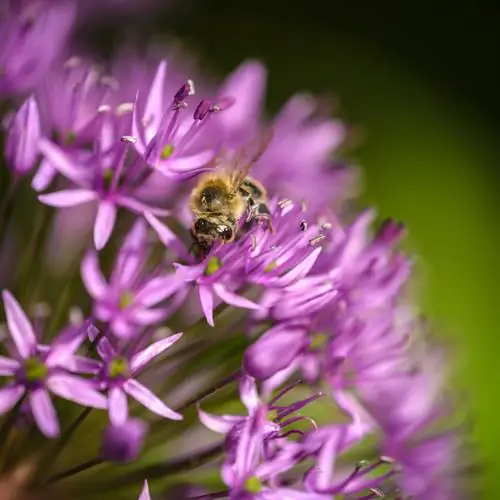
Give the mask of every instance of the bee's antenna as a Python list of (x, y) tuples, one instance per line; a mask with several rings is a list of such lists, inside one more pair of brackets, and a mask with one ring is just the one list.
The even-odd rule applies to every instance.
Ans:
[[(253, 166), (260, 158), (266, 150), (273, 137), (273, 130), (269, 128), (259, 138), (260, 145), (257, 151), (251, 159), (245, 164), (235, 173), (231, 193), (234, 195), (246, 177)], [(244, 156), (245, 149), (238, 154), (237, 159), (239, 160), (240, 156)]]

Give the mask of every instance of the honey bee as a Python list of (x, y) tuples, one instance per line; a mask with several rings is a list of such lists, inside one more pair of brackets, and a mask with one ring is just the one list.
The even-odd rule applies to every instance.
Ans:
[(260, 145), (256, 153), (249, 157), (245, 150), (241, 150), (233, 159), (222, 158), (220, 171), (212, 171), (200, 177), (198, 184), (191, 193), (190, 202), (190, 208), (195, 217), (191, 230), (194, 243), (192, 248), (201, 259), (209, 252), (215, 242), (220, 242), (224, 244), (234, 241), (242, 228), (249, 228), (254, 223), (265, 224), (269, 230), (274, 231), (272, 224), (270, 211), (267, 204), (266, 190), (262, 184), (248, 175), (252, 167), (259, 159), (266, 149), (272, 137), (271, 133), (260, 139)]

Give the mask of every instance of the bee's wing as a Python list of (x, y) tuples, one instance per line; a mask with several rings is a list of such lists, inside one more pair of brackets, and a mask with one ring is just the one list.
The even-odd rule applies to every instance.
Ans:
[[(234, 158), (234, 163), (235, 169), (231, 175), (231, 190), (233, 194), (237, 191), (241, 184), (247, 176), (252, 167), (260, 158), (266, 150), (273, 137), (273, 131), (269, 128), (255, 139), (248, 147), (240, 149), (236, 154)], [(256, 150), (252, 155), (252, 150)]]

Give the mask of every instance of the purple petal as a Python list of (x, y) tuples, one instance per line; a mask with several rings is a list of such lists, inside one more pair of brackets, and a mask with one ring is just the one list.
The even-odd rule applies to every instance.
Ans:
[(71, 358), (87, 337), (87, 331), (90, 325), (87, 321), (83, 325), (75, 327), (76, 326), (69, 326), (62, 331), (53, 342), (48, 355), (45, 361), (46, 365), (52, 367), (57, 366), (66, 368), (66, 363), (71, 360)]
[(31, 186), (35, 191), (39, 192), (45, 190), (50, 184), (55, 176), (57, 171), (52, 165), (48, 159), (43, 158), (38, 169), (32, 180)]
[(147, 212), (143, 214), (145, 218), (157, 234), (161, 242), (168, 248), (172, 248), (173, 251), (180, 257), (186, 258), (188, 253), (185, 247), (173, 232), (165, 225), (158, 220), (155, 216)]
[(153, 207), (134, 198), (127, 196), (120, 195), (116, 197), (116, 203), (138, 214), (143, 215), (147, 212), (159, 216), (166, 216), (170, 214), (169, 210)]
[(0, 415), (6, 413), (12, 409), (23, 395), (25, 391), (24, 387), (20, 385), (15, 385), (15, 386), (3, 388), (0, 389)]
[(167, 68), (167, 61), (162, 61), (158, 67), (148, 95), (143, 116), (144, 123), (147, 123), (147, 127), (156, 130), (158, 129), (164, 109), (163, 100), (164, 87)]
[(59, 147), (50, 141), (42, 138), (39, 142), (39, 149), (46, 159), (50, 161), (51, 165), (66, 177), (76, 183), (80, 182), (83, 178), (88, 177), (88, 170), (77, 164), (71, 156), (67, 154)]
[(146, 307), (152, 306), (169, 297), (184, 285), (180, 280), (176, 279), (174, 275), (170, 275), (170, 276), (154, 278), (145, 284), (137, 293), (135, 298), (137, 302)]
[(103, 364), (98, 361), (88, 358), (82, 356), (76, 355), (70, 361), (67, 365), (67, 369), (72, 372), (76, 373), (89, 374), (97, 374), (101, 369)]
[(240, 380), (239, 386), (240, 398), (242, 402), (245, 406), (250, 414), (259, 406), (260, 402), (254, 377), (242, 376)]
[(41, 432), (48, 438), (53, 438), (59, 436), (60, 432), (59, 425), (55, 409), (48, 392), (45, 388), (39, 388), (29, 394), (29, 399), (30, 405), (34, 419)]
[(92, 381), (83, 379), (73, 375), (65, 374), (51, 375), (47, 381), (47, 387), (54, 393), (63, 398), (81, 405), (99, 409), (106, 409), (108, 406), (106, 397), (95, 389)]
[(151, 500), (148, 484), (147, 480), (146, 479), (144, 482), (143, 488), (138, 499), (139, 500)]
[(126, 422), (128, 418), (128, 407), (127, 396), (122, 387), (113, 387), (108, 391), (109, 401), (109, 416), (110, 420), (113, 425), (118, 425), (122, 424)]
[(202, 310), (206, 318), (209, 325), (213, 327), (214, 326), (213, 309), (213, 296), (211, 288), (206, 286), (200, 285), (198, 290), (199, 298)]
[(186, 173), (188, 174), (212, 168), (211, 166), (207, 165), (214, 157), (216, 153), (212, 148), (190, 156), (181, 156), (159, 163), (157, 170), (168, 175), (171, 171), (179, 174)]
[(106, 294), (108, 290), (108, 285), (100, 269), (98, 257), (96, 252), (91, 251), (86, 254), (81, 263), (81, 274), (84, 285), (87, 291), (94, 300), (102, 299)]
[(13, 375), (19, 368), (20, 364), (18, 361), (2, 356), (0, 356), (0, 375), (2, 376), (9, 375)]
[(259, 310), (261, 306), (243, 297), (239, 296), (228, 290), (225, 286), (220, 283), (215, 283), (212, 285), (215, 293), (225, 302), (230, 305), (234, 305), (234, 306), (248, 309)]
[(35, 334), (32, 326), (21, 307), (17, 301), (8, 290), (4, 290), (2, 294), (4, 305), (8, 329), (16, 346), (17, 350), (22, 358), (26, 358), (33, 354), (37, 343)]
[(57, 207), (67, 207), (80, 205), (97, 199), (97, 193), (93, 191), (85, 189), (69, 189), (38, 196), (39, 201), (50, 206)]
[(183, 334), (179, 333), (158, 341), (148, 346), (148, 347), (137, 353), (133, 356), (130, 362), (130, 367), (133, 373), (135, 373), (141, 369), (155, 358), (161, 354), (167, 349), (181, 338)]
[(99, 204), (94, 227), (94, 242), (96, 250), (101, 250), (107, 243), (110, 237), (115, 224), (117, 212), (116, 206), (112, 203), (108, 201), (103, 201)]
[(134, 311), (133, 315), (131, 319), (135, 324), (144, 326), (153, 324), (158, 323), (164, 319), (165, 319), (167, 310), (164, 308), (155, 308), (153, 309), (141, 309)]
[(266, 379), (289, 366), (300, 354), (304, 348), (306, 339), (303, 330), (285, 325), (279, 325), (272, 328), (265, 333), (253, 344), (247, 349), (244, 355), (244, 367), (247, 372), (258, 379)]
[(184, 416), (174, 411), (167, 406), (147, 388), (137, 381), (133, 379), (130, 379), (125, 382), (124, 387), (126, 392), (140, 403), (151, 411), (165, 418), (168, 418), (174, 420), (182, 420)]
[(239, 66), (227, 79), (220, 94), (222, 96), (231, 96), (236, 98), (236, 104), (229, 109), (223, 112), (217, 117), (219, 122), (231, 133), (241, 134), (250, 129), (250, 133), (252, 133), (252, 128), (255, 127), (258, 121), (265, 88), (267, 75), (264, 66), (258, 62), (254, 61), (247, 61)]
[(198, 409), (199, 418), (202, 424), (209, 429), (217, 433), (226, 435), (232, 430), (235, 425), (244, 421), (246, 417), (241, 416), (227, 415), (222, 415), (220, 416), (208, 413), (200, 409)]
[(314, 265), (320, 254), (322, 250), (322, 247), (317, 247), (299, 263), (293, 268), (281, 277), (277, 279), (278, 285), (286, 287), (307, 275), (311, 269)]

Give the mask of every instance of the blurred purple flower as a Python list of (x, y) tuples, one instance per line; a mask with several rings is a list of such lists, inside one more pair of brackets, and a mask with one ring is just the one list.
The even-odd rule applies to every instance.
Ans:
[[(113, 348), (107, 337), (99, 338), (97, 348), (103, 363), (103, 365), (97, 376), (97, 382), (100, 389), (108, 392), (109, 401), (108, 405), (110, 422), (116, 426), (124, 424), (128, 418), (128, 409), (127, 396), (131, 397), (154, 413), (168, 419), (181, 420), (182, 415), (172, 410), (147, 388), (135, 378), (142, 369), (182, 337), (182, 332), (152, 343), (142, 350), (130, 355), (119, 352)], [(91, 341), (97, 341), (98, 331), (91, 331), (90, 336)]]
[(106, 460), (114, 462), (126, 463), (135, 460), (140, 454), (144, 440), (148, 430), (147, 424), (138, 419), (131, 419), (121, 424), (115, 425), (109, 424), (104, 433), (103, 438), (100, 455)]
[(49, 437), (59, 436), (59, 423), (49, 392), (82, 405), (102, 409), (108, 408), (106, 398), (94, 389), (92, 383), (69, 373), (75, 369), (74, 354), (86, 337), (86, 328), (68, 329), (53, 341), (51, 347), (38, 344), (33, 327), (17, 301), (7, 290), (2, 293), (8, 329), (14, 344), (12, 358), (0, 357), (0, 375), (13, 377), (0, 391), (0, 414), (9, 412), (26, 393), (36, 423), (42, 433)]
[(23, 175), (34, 167), (36, 161), (39, 154), (38, 148), (38, 144), (41, 134), (40, 116), (36, 100), (31, 95), (22, 105), (16, 113), (8, 127), (5, 154), (8, 164), (17, 174)]
[(66, 45), (73, 26), (76, 11), (74, 2), (62, 0), (49, 1), (39, 0), (8, 0), (1, 6), (0, 27), (0, 95), (22, 94), (34, 89), (38, 85), (61, 54)]

